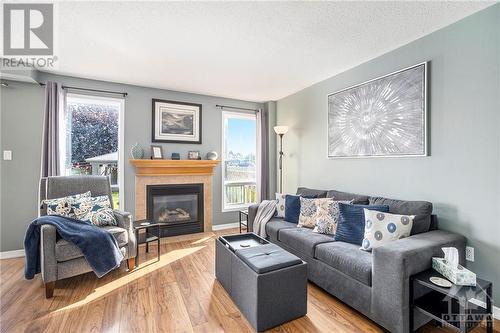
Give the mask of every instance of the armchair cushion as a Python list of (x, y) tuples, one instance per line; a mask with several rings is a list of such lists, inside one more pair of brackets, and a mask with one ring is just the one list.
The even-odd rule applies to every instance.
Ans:
[[(83, 256), (83, 254), (79, 248), (75, 245), (63, 239), (59, 239), (55, 244), (55, 255), (57, 262), (62, 262), (78, 258)], [(129, 237), (128, 236), (128, 232), (126, 229), (115, 226), (105, 226), (101, 228), (110, 232), (118, 242), (119, 248), (127, 245)]]

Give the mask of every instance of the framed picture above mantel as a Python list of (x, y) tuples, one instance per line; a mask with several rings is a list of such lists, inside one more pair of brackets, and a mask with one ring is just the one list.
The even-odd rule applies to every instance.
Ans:
[(177, 143), (181, 143), (202, 144), (202, 133), (201, 129), (202, 123), (202, 105), (194, 103), (182, 102), (156, 99), (152, 99), (152, 142)]

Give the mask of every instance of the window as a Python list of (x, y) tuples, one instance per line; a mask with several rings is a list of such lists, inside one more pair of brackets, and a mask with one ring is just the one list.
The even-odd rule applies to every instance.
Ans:
[(257, 201), (256, 188), (256, 151), (257, 147), (256, 136), (256, 116), (253, 114), (247, 114), (223, 111), (222, 161), (223, 203), (223, 211), (229, 211), (244, 208)]
[(120, 133), (123, 110), (123, 99), (72, 94), (68, 94), (66, 100), (66, 106), (65, 123), (63, 127), (61, 148), (64, 153), (63, 157), (64, 167), (63, 174), (68, 175), (81, 174), (104, 175), (110, 177), (112, 190), (112, 194), (115, 210), (124, 202), (120, 198), (120, 194), (122, 173), (120, 147), (122, 140)]

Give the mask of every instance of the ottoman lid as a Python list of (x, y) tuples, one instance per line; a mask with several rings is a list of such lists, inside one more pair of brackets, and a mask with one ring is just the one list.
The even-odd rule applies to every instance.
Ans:
[(257, 273), (260, 274), (299, 264), (303, 263), (301, 259), (274, 244), (266, 244), (264, 245), (236, 250), (235, 254), (253, 270)]

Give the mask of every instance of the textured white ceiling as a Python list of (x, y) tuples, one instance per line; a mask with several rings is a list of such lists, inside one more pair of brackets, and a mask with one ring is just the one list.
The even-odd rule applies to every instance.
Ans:
[(257, 101), (276, 100), (398, 47), (452, 23), (492, 4), (487, 2), (149, 2), (59, 2), (56, 14), (57, 52), (59, 63), (56, 73), (138, 85)]

